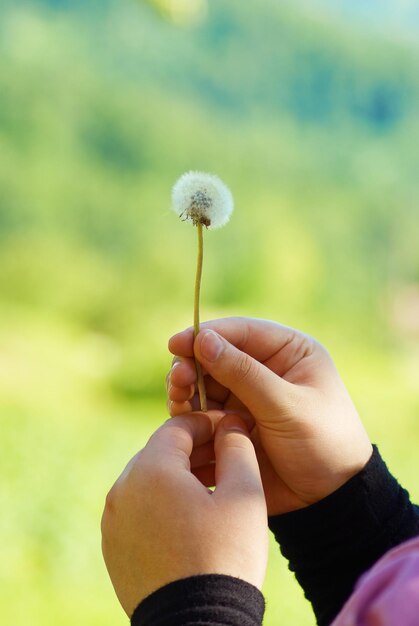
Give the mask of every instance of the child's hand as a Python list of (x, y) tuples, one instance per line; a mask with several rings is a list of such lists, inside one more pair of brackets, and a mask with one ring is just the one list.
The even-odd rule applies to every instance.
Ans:
[[(197, 409), (199, 404), (195, 391), (196, 377), (192, 350), (204, 368), (209, 408), (237, 411), (246, 419), (253, 419), (256, 425), (252, 435), (258, 454), (269, 514), (282, 513), (314, 503), (334, 491), (362, 469), (372, 455), (372, 446), (355, 408), (328, 352), (312, 338), (302, 333), (270, 321), (241, 318), (227, 318), (204, 323), (194, 345), (192, 328), (170, 338), (169, 349), (177, 357), (168, 376), (169, 412), (173, 415)], [(193, 464), (196, 474), (206, 479), (206, 484), (211, 484), (213, 479), (211, 472), (213, 455), (210, 443), (194, 453)]]
[[(102, 521), (102, 545), (105, 561), (118, 598), (127, 614), (131, 616), (138, 604), (148, 595), (169, 582), (195, 575), (216, 573), (234, 576), (261, 588), (264, 579), (267, 561), (268, 538), (266, 505), (255, 451), (244, 424), (239, 417), (210, 411), (209, 413), (175, 417), (164, 424), (151, 438), (143, 450), (132, 459), (109, 493)], [(214, 440), (216, 491), (211, 493), (193, 474), (190, 457), (194, 449)]]

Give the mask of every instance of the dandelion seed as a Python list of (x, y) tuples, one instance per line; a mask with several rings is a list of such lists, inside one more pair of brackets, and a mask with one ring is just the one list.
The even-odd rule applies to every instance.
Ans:
[(173, 209), (180, 217), (186, 221), (192, 222), (196, 227), (199, 223), (210, 229), (215, 229), (223, 226), (228, 222), (233, 209), (233, 198), (231, 192), (217, 176), (200, 172), (195, 172), (191, 171), (181, 176), (174, 186), (172, 194)]
[[(174, 185), (172, 193), (172, 203), (173, 209), (183, 221), (188, 221), (197, 227), (198, 237), (198, 254), (195, 286), (194, 309), (194, 336), (196, 337), (200, 330), (199, 313), (200, 291), (202, 274), (203, 258), (203, 227), (210, 229), (220, 228), (228, 222), (233, 210), (233, 198), (231, 192), (217, 176), (205, 173), (192, 171), (182, 175)], [(197, 375), (197, 381), (201, 410), (206, 412), (207, 406), (204, 379), (200, 363), (195, 359)]]

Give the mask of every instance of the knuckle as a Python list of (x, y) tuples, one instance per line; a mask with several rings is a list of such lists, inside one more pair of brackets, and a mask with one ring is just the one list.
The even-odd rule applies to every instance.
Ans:
[(254, 366), (253, 360), (245, 353), (240, 353), (237, 358), (234, 371), (235, 377), (237, 381), (242, 383), (255, 378), (257, 374), (257, 370)]
[(311, 356), (314, 350), (315, 344), (315, 340), (310, 335), (303, 333), (295, 333), (293, 339), (295, 346), (295, 352), (297, 357), (298, 355), (298, 360)]

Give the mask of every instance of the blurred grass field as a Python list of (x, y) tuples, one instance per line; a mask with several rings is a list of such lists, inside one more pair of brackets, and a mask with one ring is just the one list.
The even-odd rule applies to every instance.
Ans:
[[(274, 319), (312, 333), (329, 348), (369, 430), (393, 472), (418, 500), (419, 389), (419, 278), (417, 145), (419, 92), (417, 45), (384, 25), (380, 30), (330, 14), (318, 1), (309, 10), (304, 2), (225, 3), (213, 0), (204, 21), (180, 28), (142, 2), (109, 0), (99, 3), (28, 1), (17, 4), (5, 0), (0, 9), (0, 418), (3, 448), (0, 458), (0, 538), (0, 620), (5, 624), (43, 626), (79, 624), (108, 626), (126, 623), (107, 577), (100, 551), (100, 518), (106, 492), (128, 460), (166, 417), (164, 378), (171, 361), (166, 346), (169, 335), (191, 324), (196, 234), (170, 212), (170, 188), (179, 175), (190, 168), (218, 173), (232, 189), (237, 207), (229, 227), (207, 235), (202, 305), (202, 318), (241, 314)], [(267, 601), (266, 626), (313, 624), (312, 612), (274, 544), (265, 587)]]

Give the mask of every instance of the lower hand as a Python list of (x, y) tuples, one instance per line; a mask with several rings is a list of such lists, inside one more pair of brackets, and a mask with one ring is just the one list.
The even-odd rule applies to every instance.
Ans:
[[(171, 415), (197, 409), (199, 405), (195, 387), (196, 377), (193, 356), (197, 357), (204, 369), (209, 408), (238, 412), (255, 424), (251, 435), (257, 450), (269, 515), (278, 514), (307, 506), (329, 495), (362, 469), (372, 455), (372, 446), (356, 410), (328, 352), (314, 339), (300, 332), (270, 321), (244, 318), (227, 318), (204, 323), (194, 343), (193, 330), (189, 329), (172, 337), (168, 348), (176, 356), (173, 367), (168, 376), (169, 408)], [(208, 444), (200, 453), (201, 473), (210, 477), (212, 453)]]
[[(261, 588), (264, 579), (267, 561), (267, 530), (266, 507), (257, 459), (245, 425), (238, 416), (211, 411), (207, 414), (179, 416), (168, 421), (152, 436), (146, 446), (130, 462), (108, 494), (102, 521), (103, 553), (109, 574), (120, 602), (130, 617), (138, 604), (149, 594), (168, 583), (189, 576), (214, 573), (234, 576)], [(211, 491), (201, 483), (194, 471), (198, 451), (206, 446), (212, 441), (215, 452), (215, 492)]]

